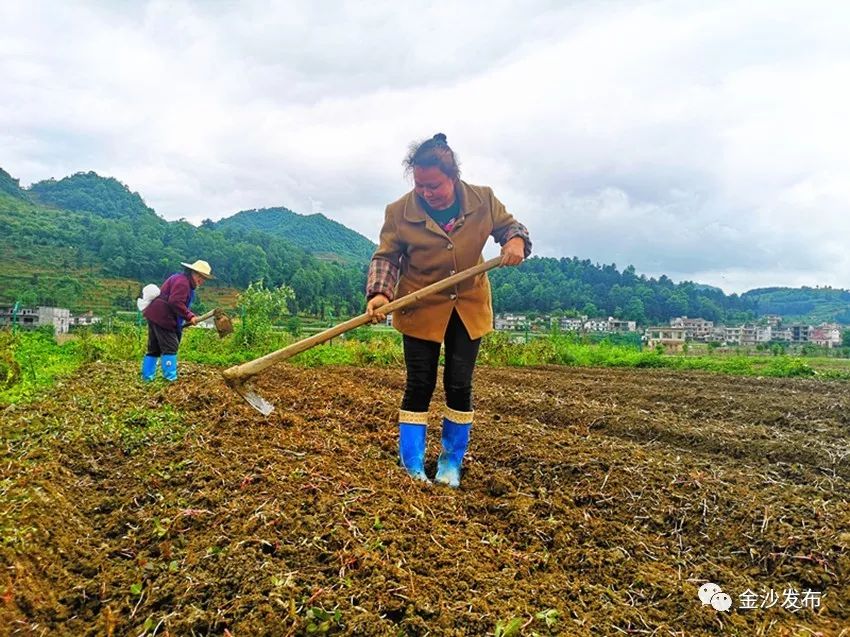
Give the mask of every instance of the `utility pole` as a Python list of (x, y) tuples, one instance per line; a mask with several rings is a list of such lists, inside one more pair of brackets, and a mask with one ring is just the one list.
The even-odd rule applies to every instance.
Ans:
[(12, 329), (13, 333), (17, 333), (17, 326), (18, 322), (17, 318), (20, 305), (20, 301), (18, 299), (14, 305), (12, 311)]

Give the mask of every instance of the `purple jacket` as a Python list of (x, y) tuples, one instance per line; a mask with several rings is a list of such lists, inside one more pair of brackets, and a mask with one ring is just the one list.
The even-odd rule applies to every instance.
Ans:
[(194, 294), (194, 285), (189, 276), (183, 273), (177, 273), (172, 275), (162, 284), (160, 296), (153, 300), (142, 313), (148, 321), (170, 331), (181, 331), (183, 321), (189, 322), (195, 315), (189, 310)]

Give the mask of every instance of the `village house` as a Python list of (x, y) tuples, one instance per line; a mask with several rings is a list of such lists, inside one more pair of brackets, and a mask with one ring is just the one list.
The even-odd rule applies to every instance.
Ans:
[(746, 324), (741, 327), (740, 345), (745, 346), (754, 346), (757, 342), (757, 329), (755, 325)]
[(685, 331), (685, 327), (659, 326), (654, 326), (646, 329), (643, 339), (648, 347), (654, 348), (660, 345), (666, 353), (678, 353), (683, 351), (686, 342)]
[(841, 326), (836, 324), (826, 324), (816, 327), (801, 324), (781, 325), (781, 316), (769, 315), (760, 320), (760, 324), (728, 325), (714, 325), (713, 322), (698, 318), (679, 317), (671, 319), (671, 327), (680, 327), (685, 330), (686, 340), (692, 340), (708, 342), (713, 341), (727, 345), (750, 346), (772, 342), (785, 342), (793, 344), (802, 344), (811, 342), (828, 347), (834, 347), (841, 344)]
[(792, 333), (790, 328), (786, 327), (771, 327), (771, 338), (770, 340), (774, 341), (787, 342), (791, 342), (792, 338)]
[(729, 344), (741, 345), (742, 332), (743, 330), (742, 326), (723, 326), (723, 335), (721, 342)]
[(553, 327), (557, 325), (558, 329), (565, 332), (581, 332), (584, 328), (584, 324), (588, 317), (583, 315), (579, 317), (553, 317), (550, 319), (550, 323)]
[(529, 322), (526, 315), (512, 314), (502, 314), (494, 316), (494, 327), (496, 330), (519, 331), (526, 330), (529, 326)]
[(801, 324), (793, 324), (787, 327), (789, 327), (791, 334), (790, 342), (795, 343), (809, 343), (809, 338), (810, 326)]
[(633, 321), (616, 319), (612, 317), (608, 317), (608, 331), (613, 332), (633, 332), (637, 331), (636, 321)]
[(89, 311), (83, 314), (75, 316), (71, 316), (70, 321), (70, 326), (76, 327), (81, 326), (92, 326), (102, 322), (102, 318), (94, 315), (91, 311)]
[(33, 328), (38, 327), (38, 321), (39, 317), (37, 309), (25, 308), (19, 308), (16, 313), (12, 307), (0, 307), (0, 327), (11, 326), (14, 322), (18, 327), (27, 328)]
[(809, 340), (813, 344), (829, 348), (839, 347), (842, 342), (841, 330), (840, 325), (824, 323), (812, 328), (809, 334)]
[(770, 342), (774, 337), (774, 326), (769, 325), (765, 326), (756, 326), (756, 341), (758, 344), (762, 344)]
[[(833, 323), (825, 323), (816, 327), (801, 324), (781, 325), (781, 316), (769, 315), (754, 323), (739, 325), (718, 325), (706, 319), (683, 316), (670, 319), (670, 328), (655, 326), (645, 329), (643, 339), (645, 343), (661, 344), (669, 351), (679, 350), (685, 341), (714, 342), (725, 345), (750, 347), (776, 342), (799, 344), (811, 343), (820, 346), (833, 348), (841, 345), (843, 326)], [(520, 331), (548, 325), (564, 332), (601, 333), (634, 332), (638, 331), (636, 322), (607, 317), (573, 317), (561, 316), (549, 317), (544, 315), (532, 322), (525, 314), (508, 314), (495, 315), (494, 326), (497, 330)]]
[(714, 328), (714, 322), (699, 318), (689, 318), (685, 316), (670, 319), (670, 327), (680, 327), (685, 329), (686, 338), (690, 340), (705, 341), (711, 340)]
[(590, 332), (609, 332), (609, 323), (607, 319), (599, 318), (591, 318), (586, 320), (584, 324), (584, 330)]
[(66, 308), (61, 308), (42, 306), (35, 309), (29, 308), (20, 308), (16, 310), (12, 307), (0, 307), (0, 327), (15, 325), (25, 329), (32, 329), (52, 324), (56, 333), (67, 333), (70, 325), (70, 310)]

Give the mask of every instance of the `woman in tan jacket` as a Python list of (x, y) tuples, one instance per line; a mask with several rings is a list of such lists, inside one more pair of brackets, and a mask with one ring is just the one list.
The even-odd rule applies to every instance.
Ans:
[[(393, 300), (482, 262), (482, 249), (490, 235), (502, 246), (502, 265), (518, 265), (532, 251), (527, 229), (508, 213), (489, 187), (471, 185), (461, 180), (457, 159), (441, 133), (412, 147), (404, 163), (413, 176), (414, 189), (387, 207), (379, 245), (370, 264), (367, 288), (367, 310), (375, 321), (385, 319), (379, 308)], [(481, 337), (492, 329), (493, 319), (489, 281), (485, 272), (446, 291), (425, 298), (394, 315), (393, 324), (402, 334), (407, 377), (399, 418), (399, 452), (402, 465), (412, 477), (426, 481), (424, 462), (428, 409), (436, 384), (440, 347), (445, 342), (444, 384), (446, 399), (436, 481), (458, 488), (462, 461), (467, 447), (473, 418), (472, 379)]]

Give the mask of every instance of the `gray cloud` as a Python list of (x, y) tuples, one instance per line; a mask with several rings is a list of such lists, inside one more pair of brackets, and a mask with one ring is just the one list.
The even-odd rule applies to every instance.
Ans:
[(374, 239), (386, 204), (409, 188), (400, 163), (409, 142), (442, 130), (459, 153), (467, 180), (488, 184), (531, 229), (538, 254), (629, 264), (648, 274), (704, 281), (734, 292), (761, 285), (849, 285), (850, 259), (840, 238), (850, 233), (850, 129), (844, 122), (850, 107), (850, 7), (846, 3), (756, 2), (658, 2), (464, 3), (435, 7), (429, 3), (255, 2), (41, 3), (0, 5), (0, 165), (26, 183), (88, 169), (120, 178), (166, 218), (215, 219), (241, 209), (280, 205), (308, 213), (315, 208)]

